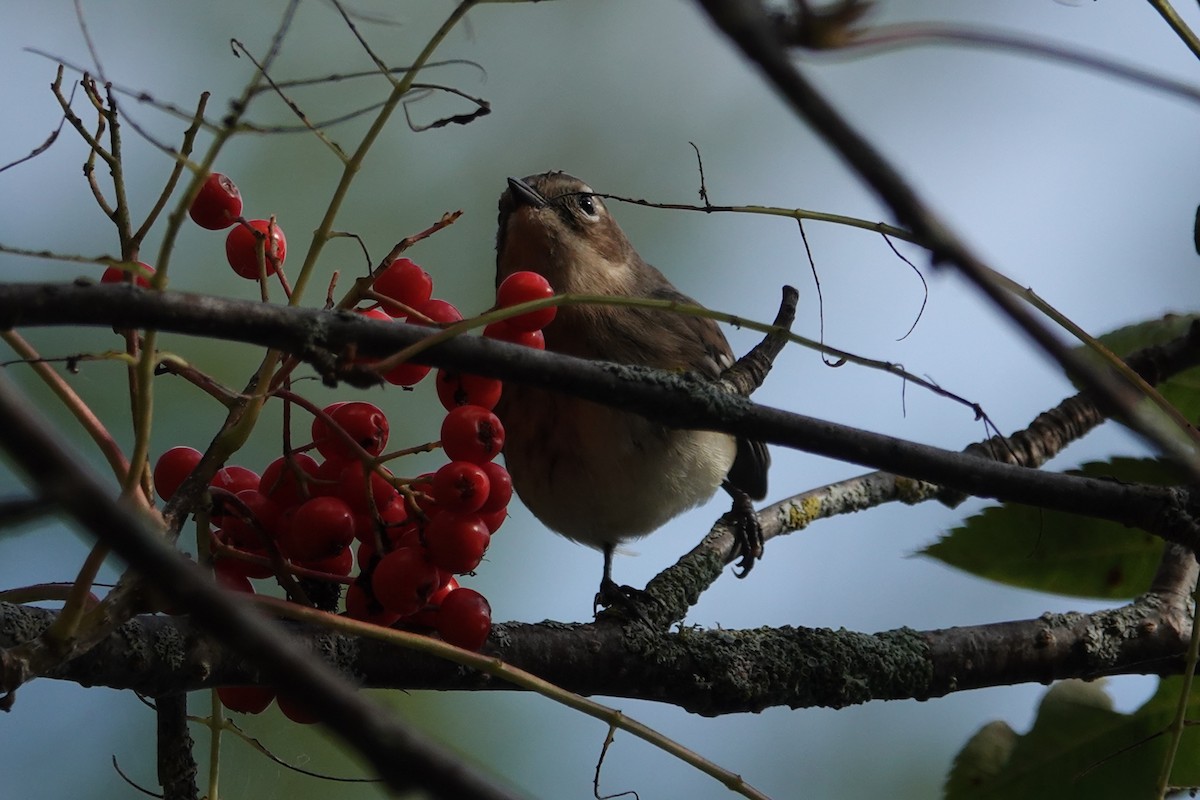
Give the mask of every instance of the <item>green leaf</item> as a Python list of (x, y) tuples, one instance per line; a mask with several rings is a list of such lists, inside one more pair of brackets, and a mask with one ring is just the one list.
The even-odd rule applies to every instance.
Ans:
[[(1137, 800), (1156, 797), (1155, 785), (1167, 752), (1168, 736), (1164, 733), (1172, 720), (1182, 683), (1178, 677), (1161, 681), (1157, 693), (1132, 715), (1112, 711), (1111, 700), (1100, 684), (1071, 680), (1055, 684), (1044, 697), (1030, 732), (1016, 736), (1004, 722), (991, 722), (970, 739), (956, 758), (943, 791), (947, 800), (1057, 800), (1082, 796), (1094, 800)], [(1200, 730), (1186, 729), (1172, 772), (1171, 782), (1175, 787), (1200, 785)], [(1188, 718), (1200, 715), (1200, 700), (1194, 691), (1189, 704)]]
[[(1120, 357), (1125, 357), (1144, 347), (1165, 343), (1184, 335), (1200, 315), (1181, 315), (1169, 314), (1160, 319), (1127, 326), (1098, 337), (1103, 344)], [(1200, 414), (1200, 366), (1175, 375), (1157, 386), (1158, 391), (1188, 419), (1195, 420)], [(1087, 346), (1079, 346), (1078, 350), (1091, 353)]]
[[(920, 552), (951, 566), (1008, 585), (1071, 596), (1110, 599), (1129, 599), (1147, 590), (1157, 568), (1164, 544), (1161, 539), (1145, 532), (1102, 520), (1015, 504), (986, 508)], [(1148, 459), (1118, 458), (1108, 462), (1089, 463), (1070, 474), (1170, 486), (1183, 480), (1180, 470), (1162, 462)]]

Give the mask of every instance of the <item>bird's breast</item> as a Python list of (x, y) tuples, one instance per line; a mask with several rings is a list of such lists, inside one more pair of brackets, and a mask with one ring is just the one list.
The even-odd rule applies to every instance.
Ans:
[(737, 451), (733, 437), (721, 433), (670, 429), (642, 417), (588, 401), (528, 387), (508, 385), (497, 411), (506, 429), (505, 457), (515, 488), (524, 503), (546, 526), (567, 537), (596, 547), (648, 534), (676, 515), (709, 499), (728, 473)]

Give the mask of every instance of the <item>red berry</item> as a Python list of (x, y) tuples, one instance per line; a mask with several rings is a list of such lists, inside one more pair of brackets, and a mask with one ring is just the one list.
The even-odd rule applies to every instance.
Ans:
[(322, 559), (311, 561), (306, 561), (301, 564), (305, 568), (330, 575), (340, 577), (348, 576), (354, 568), (354, 551), (348, 547), (344, 547), (341, 551), (334, 555)]
[(234, 493), (248, 489), (258, 490), (260, 482), (260, 476), (254, 471), (240, 465), (229, 465), (218, 470), (210, 482), (210, 487), (222, 489)]
[[(431, 297), (433, 285), (432, 279), (427, 272), (407, 258), (399, 258), (382, 271), (375, 279), (374, 288), (376, 292), (413, 309), (427, 302)], [(393, 306), (385, 306), (395, 317), (404, 316), (405, 312)]]
[(269, 239), (264, 245), (265, 272), (268, 276), (275, 273), (284, 262), (286, 255), (286, 239), (280, 226), (272, 221), (259, 219), (240, 223), (233, 228), (227, 236), (226, 245), (227, 262), (239, 276), (252, 280), (258, 279), (260, 273), (257, 245), (258, 238)]
[(368, 319), (385, 322), (392, 322), (393, 318), (381, 307), (376, 307), (370, 308), (357, 308), (353, 311)]
[(459, 588), (459, 582), (450, 574), (442, 586), (429, 597), (425, 608), (404, 620), (407, 625), (417, 625), (429, 628), (436, 628), (436, 622), (437, 608), (445, 597), (452, 591)]
[(513, 495), (512, 479), (505, 467), (494, 462), (488, 462), (481, 466), (488, 478), (489, 484), (489, 495), (479, 511), (483, 515), (505, 510)]
[(444, 451), (451, 460), (461, 460), (481, 464), (491, 460), (500, 453), (504, 443), (504, 429), (500, 421), (491, 411), (477, 406), (467, 405), (456, 408), (448, 413), (441, 427), (441, 440)]
[(314, 724), (321, 720), (309, 710), (305, 701), (292, 695), (279, 694), (276, 698), (276, 702), (279, 709), (289, 720), (298, 724)]
[(464, 649), (475, 651), (480, 650), (486, 641), (491, 629), (491, 606), (483, 595), (471, 589), (461, 587), (445, 595), (436, 616), (438, 634), (447, 642)]
[(221, 702), (228, 710), (240, 713), (257, 714), (265, 710), (275, 698), (275, 690), (269, 687), (255, 686), (224, 686), (217, 689), (217, 693)]
[[(497, 290), (497, 306), (504, 308), (522, 303), (552, 297), (554, 292), (548, 281), (540, 274), (528, 271), (511, 273), (502, 282)], [(550, 324), (556, 316), (557, 308), (552, 306), (506, 319), (508, 326), (513, 330), (527, 332), (540, 330)]]
[(126, 271), (114, 266), (108, 267), (101, 276), (101, 283), (133, 283), (142, 288), (150, 288), (150, 281), (149, 276), (155, 275), (155, 269), (149, 265), (139, 261), (137, 264), (139, 271)]
[[(438, 299), (430, 299), (414, 308), (419, 313), (436, 324), (449, 324), (460, 321), (464, 318), (456, 307), (446, 301)], [(409, 321), (418, 324), (426, 324), (422, 319), (410, 319)]]
[(417, 612), (425, 605), (429, 598), (441, 585), (440, 575), (437, 569), (419, 548), (402, 547), (382, 557), (376, 565), (372, 574), (372, 592), (384, 609), (406, 616)]
[(434, 500), (445, 509), (456, 512), (473, 512), (479, 510), (488, 499), (489, 491), (488, 476), (480, 466), (466, 461), (452, 461), (439, 469), (434, 475), (432, 484)]
[(390, 384), (400, 386), (413, 386), (425, 378), (431, 370), (430, 366), (409, 362), (402, 362), (382, 376)]
[(304, 453), (295, 453), (275, 459), (264, 469), (260, 481), (260, 491), (282, 508), (301, 504), (310, 497), (309, 479), (316, 474), (318, 467), (316, 460)]
[[(361, 462), (354, 461), (341, 467), (333, 493), (342, 500), (356, 513), (369, 513), (372, 502), (377, 510), (383, 510), (398, 497), (398, 491), (389, 480), (391, 472), (382, 468), (383, 474), (373, 469), (367, 475)], [(337, 466), (341, 462), (325, 462)]]
[(438, 397), (442, 404), (448, 411), (463, 405), (476, 405), (490, 410), (494, 408), (502, 393), (503, 384), (500, 380), (471, 374), (439, 369), (436, 380)]
[(508, 324), (509, 320), (504, 320), (491, 323), (484, 328), (483, 336), (541, 350), (545, 350), (545, 342), (544, 335), (540, 330), (530, 331), (519, 331)]
[(230, 504), (222, 516), (224, 520), (222, 527), (228, 543), (239, 549), (255, 552), (265, 552), (266, 544), (264, 537), (275, 538), (278, 529), (281, 513), (279, 507), (270, 499), (255, 489), (247, 489), (236, 492), (236, 498), (241, 504)]
[(490, 541), (490, 533), (478, 514), (461, 514), (443, 511), (432, 518), (426, 531), (427, 548), (430, 561), (440, 569), (452, 573), (460, 574), (472, 572), (481, 562)]
[(204, 228), (212, 230), (223, 229), (233, 224), (241, 214), (243, 205), (240, 192), (231, 179), (221, 173), (213, 173), (209, 175), (189, 209), (189, 214), (195, 223)]
[(384, 609), (374, 597), (358, 583), (353, 583), (347, 589), (345, 596), (346, 613), (350, 618), (386, 627), (390, 626), (398, 620), (400, 615), (394, 612)]
[[(334, 404), (323, 410), (337, 426), (371, 455), (378, 455), (382, 453), (389, 437), (389, 425), (386, 415), (375, 405), (362, 401), (351, 401)], [(358, 458), (357, 454), (341, 436), (321, 417), (314, 417), (311, 430), (314, 443), (317, 449), (326, 459), (346, 462)]]
[(214, 569), (214, 578), (217, 584), (229, 590), (234, 592), (254, 595), (254, 589), (248, 577), (240, 572), (224, 569)]
[(508, 517), (508, 512), (506, 508), (487, 513), (479, 512), (482, 522), (493, 535)]
[(170, 500), (187, 476), (191, 473), (202, 458), (202, 453), (194, 448), (183, 446), (177, 446), (169, 449), (160, 456), (155, 465), (153, 472), (153, 479), (157, 492), (163, 500)]
[(363, 511), (355, 514), (355, 538), (361, 542), (374, 544), (376, 527), (382, 526), (380, 533), (384, 541), (390, 541), (393, 534), (398, 535), (398, 530), (408, 519), (407, 505), (402, 497), (397, 496), (384, 507), (378, 509), (379, 519), (375, 520), (369, 512)]
[(297, 509), (286, 529), (280, 532), (280, 546), (285, 555), (294, 560), (305, 562), (319, 560), (336, 555), (349, 545), (354, 537), (354, 516), (350, 508), (340, 499), (332, 497), (318, 497), (306, 502)]

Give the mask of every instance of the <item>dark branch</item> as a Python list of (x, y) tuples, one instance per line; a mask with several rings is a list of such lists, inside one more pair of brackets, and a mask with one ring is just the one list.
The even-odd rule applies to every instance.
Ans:
[[(724, 431), (751, 439), (811, 452), (942, 485), (973, 495), (1097, 517), (1136, 527), (1191, 547), (1197, 544), (1189, 493), (1037, 471), (897, 439), (753, 403), (700, 378), (645, 368), (593, 362), (475, 337), (460, 337), (425, 350), (417, 359), (434, 365), (532, 384), (634, 411), (671, 426)], [(429, 336), (429, 328), (373, 321), (349, 312), (315, 310), (173, 292), (159, 294), (126, 285), (0, 284), (0, 327), (80, 324), (138, 328), (147, 327), (221, 339), (250, 342), (295, 353), (328, 370), (348, 353), (382, 357)]]
[[(875, 634), (789, 627), (742, 630), (683, 630), (670, 632), (608, 624), (508, 623), (495, 626), (485, 652), (579, 694), (635, 698), (670, 703), (704, 715), (757, 711), (770, 707), (842, 707), (878, 699), (928, 698), (981, 687), (1120, 674), (1172, 674), (1182, 670), (1190, 620), (1186, 612), (1186, 591), (1151, 593), (1124, 607), (1088, 614), (1049, 614), (1033, 619), (920, 632), (904, 629)], [(245, 657), (204, 635), (186, 618), (143, 616), (132, 620), (88, 653), (64, 665), (50, 677), (153, 694), (231, 684), (267, 682)], [(402, 651), (378, 641), (351, 637), (287, 621), (283, 626), (340, 672), (358, 676), (364, 686), (378, 688), (458, 690), (512, 690), (510, 684), (423, 654)], [(53, 611), (0, 603), (0, 646), (19, 645), (51, 622)], [(1176, 583), (1196, 580), (1196, 562), (1191, 558)]]

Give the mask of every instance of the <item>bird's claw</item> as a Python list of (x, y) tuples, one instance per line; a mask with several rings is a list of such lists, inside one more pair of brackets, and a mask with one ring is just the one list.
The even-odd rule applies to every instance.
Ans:
[(601, 607), (608, 613), (630, 620), (636, 620), (649, 624), (650, 620), (645, 611), (646, 607), (658, 604), (658, 600), (646, 591), (625, 585), (621, 585), (606, 577), (601, 583), (594, 600), (594, 613), (598, 614)]
[(736, 578), (745, 578), (752, 569), (756, 561), (763, 556), (764, 536), (762, 525), (753, 506), (751, 497), (727, 483), (725, 487), (733, 499), (733, 506), (727, 517), (732, 527), (734, 538), (733, 556), (738, 559), (735, 569)]

